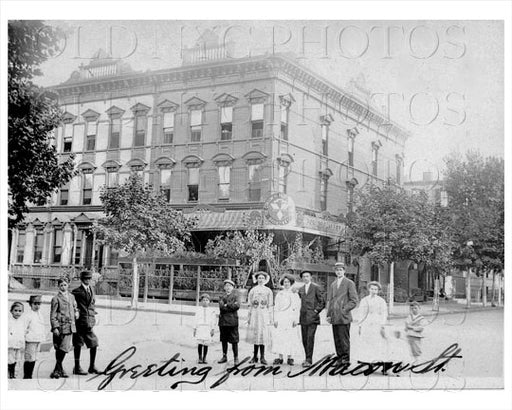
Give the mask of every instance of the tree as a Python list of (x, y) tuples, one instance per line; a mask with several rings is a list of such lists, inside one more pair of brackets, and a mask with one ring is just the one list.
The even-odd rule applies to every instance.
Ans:
[(74, 174), (73, 155), (60, 163), (55, 148), (51, 143), (53, 130), (61, 123), (61, 111), (55, 98), (49, 93), (32, 82), (33, 77), (41, 74), (39, 65), (58, 52), (58, 42), (62, 33), (40, 21), (10, 21), (8, 28), (9, 45), (8, 50), (8, 151), (9, 227), (13, 227), (23, 221), (29, 203), (44, 205), (51, 193), (71, 179)]
[[(270, 233), (259, 231), (254, 224), (248, 222), (247, 229), (243, 230), (229, 231), (217, 236), (213, 240), (209, 240), (205, 249), (206, 254), (216, 258), (225, 258), (239, 260), (242, 266), (252, 267), (253, 271), (257, 267), (257, 263), (261, 260), (266, 260), (275, 263), (277, 249), (273, 243), (274, 235)], [(242, 278), (236, 278), (237, 285), (241, 286), (246, 281), (247, 276)], [(249, 268), (246, 273), (248, 275)]]
[(139, 283), (137, 257), (148, 252), (154, 255), (168, 255), (184, 250), (186, 242), (190, 241), (190, 231), (195, 225), (196, 221), (191, 218), (187, 218), (179, 211), (173, 209), (163, 196), (157, 194), (135, 174), (132, 174), (128, 180), (122, 185), (110, 188), (103, 188), (100, 197), (105, 215), (95, 223), (94, 229), (98, 236), (99, 242), (124, 251), (132, 256), (132, 308), (137, 306), (139, 290)]
[(490, 270), (493, 274), (493, 285), (496, 272), (501, 271), (504, 266), (504, 159), (493, 157), (484, 158), (477, 152), (466, 152), (465, 159), (458, 155), (452, 155), (446, 158), (446, 169), (444, 177), (445, 186), (448, 196), (448, 213), (454, 236), (454, 254), (458, 265), (464, 268), (476, 268), (477, 275), (487, 276)]
[(390, 284), (389, 288), (390, 310), (393, 303), (393, 271), (395, 262), (403, 260), (410, 260), (420, 263), (422, 262), (439, 273), (447, 271), (450, 259), (450, 235), (443, 223), (442, 213), (429, 203), (425, 193), (409, 193), (390, 185), (382, 187), (371, 186), (366, 190), (359, 193), (357, 197), (357, 206), (355, 211), (348, 220), (349, 235), (354, 251), (360, 255), (366, 255), (375, 263), (380, 264), (387, 263), (390, 267)]

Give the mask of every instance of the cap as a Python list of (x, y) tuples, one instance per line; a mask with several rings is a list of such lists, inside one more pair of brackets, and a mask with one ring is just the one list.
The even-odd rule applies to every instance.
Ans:
[(225, 279), (224, 282), (224, 284), (228, 283), (232, 285), (234, 287), (235, 287), (235, 283), (231, 280), (229, 279)]
[(341, 267), (345, 268), (345, 263), (340, 261), (338, 262), (336, 262), (334, 266), (335, 268), (337, 267)]
[(367, 284), (367, 289), (371, 288), (369, 287), (371, 286), (375, 286), (379, 288), (379, 290), (382, 290), (382, 288), (381, 284), (377, 281), (372, 281)]

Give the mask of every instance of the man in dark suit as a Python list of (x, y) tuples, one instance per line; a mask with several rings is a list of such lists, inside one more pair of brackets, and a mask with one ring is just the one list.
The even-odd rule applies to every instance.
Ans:
[[(73, 339), (75, 366), (73, 370), (73, 374), (82, 375), (99, 373), (95, 366), (95, 361), (98, 343), (98, 339), (92, 329), (96, 323), (95, 315), (98, 313), (95, 310), (95, 296), (91, 286), (92, 273), (88, 271), (84, 271), (80, 273), (81, 285), (72, 291), (76, 301), (79, 313), (79, 317), (76, 321), (76, 333), (73, 334)], [(81, 348), (85, 344), (90, 351), (90, 363), (88, 373), (83, 370), (80, 365), (80, 360)]]
[(314, 340), (317, 327), (320, 323), (319, 313), (325, 308), (325, 293), (320, 285), (316, 284), (311, 281), (312, 277), (311, 272), (307, 271), (303, 271), (300, 275), (302, 280), (304, 281), (304, 285), (299, 290), (299, 296), (301, 300), (300, 319), (303, 346), (305, 351), (305, 360), (303, 363), (303, 367), (311, 366), (313, 359)]
[(345, 265), (342, 261), (335, 264), (335, 271), (337, 279), (329, 286), (327, 300), (327, 320), (332, 326), (333, 333), (336, 352), (338, 359), (338, 363), (350, 362), (350, 324), (352, 321), (351, 311), (355, 308), (358, 302), (358, 298), (354, 282), (345, 277)]

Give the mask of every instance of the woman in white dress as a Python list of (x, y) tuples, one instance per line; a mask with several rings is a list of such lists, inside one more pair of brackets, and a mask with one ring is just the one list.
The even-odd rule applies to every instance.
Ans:
[(359, 360), (370, 363), (374, 362), (387, 361), (387, 339), (385, 327), (387, 320), (387, 305), (384, 299), (377, 295), (381, 289), (380, 283), (376, 281), (368, 282), (367, 289), (368, 287), (369, 295), (363, 298), (360, 303), (359, 308), (360, 321), (359, 322), (359, 340), (358, 344), (359, 356)]
[(291, 288), (295, 281), (294, 276), (286, 275), (280, 281), (280, 285), (284, 288), (276, 295), (274, 307), (274, 327), (272, 337), (272, 352), (280, 356), (274, 360), (274, 364), (283, 364), (284, 360), (284, 356), (287, 356), (287, 365), (294, 365), (293, 356), (301, 354), (301, 343), (299, 331), (299, 320), (301, 303), (297, 292)]
[(256, 274), (257, 285), (250, 290), (248, 296), (249, 307), (248, 318), (248, 325), (246, 341), (254, 346), (254, 353), (253, 357), (249, 363), (253, 364), (258, 362), (258, 349), (260, 352), (260, 363), (266, 366), (265, 353), (265, 345), (270, 345), (271, 340), (270, 333), (270, 327), (272, 324), (272, 318), (271, 316), (273, 304), (273, 294), (271, 289), (264, 285), (270, 280), (269, 274), (263, 271), (258, 271)]

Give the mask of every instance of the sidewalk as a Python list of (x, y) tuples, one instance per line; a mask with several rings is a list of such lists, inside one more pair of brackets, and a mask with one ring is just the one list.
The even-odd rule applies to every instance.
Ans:
[[(137, 309), (132, 309), (128, 298), (121, 298), (104, 295), (96, 295), (96, 306), (101, 308), (132, 311), (158, 312), (188, 316), (193, 316), (195, 313), (195, 306), (194, 302), (174, 301), (172, 305), (162, 300), (158, 300), (145, 302), (139, 302)], [(439, 311), (432, 311), (432, 302), (426, 303), (421, 303), (421, 313), (427, 317), (449, 314), (466, 313), (485, 311), (498, 310), (503, 309), (503, 307), (492, 307), (489, 302), (485, 308), (481, 304), (473, 303), (470, 309), (467, 309), (465, 303), (459, 303), (455, 301), (440, 301)], [(42, 303), (49, 305), (54, 293), (44, 292), (39, 292), (36, 290), (17, 290), (15, 291), (9, 291), (8, 296), (9, 301), (15, 301), (28, 302), (29, 295), (34, 294), (42, 294)], [(389, 319), (397, 319), (406, 318), (409, 313), (409, 305), (394, 303), (393, 312), (389, 315)], [(242, 305), (239, 316), (243, 321), (247, 316), (247, 307)], [(354, 319), (357, 320), (358, 316), (358, 307), (353, 312)], [(325, 315), (325, 309), (320, 316)], [(218, 306), (214, 302), (211, 306)]]

